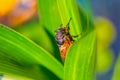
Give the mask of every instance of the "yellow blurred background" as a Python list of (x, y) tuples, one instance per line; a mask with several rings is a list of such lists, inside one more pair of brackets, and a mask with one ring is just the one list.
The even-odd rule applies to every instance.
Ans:
[(34, 16), (35, 16), (37, 11), (36, 0), (0, 0), (0, 22), (4, 24), (12, 27), (20, 24), (27, 21), (28, 20)]

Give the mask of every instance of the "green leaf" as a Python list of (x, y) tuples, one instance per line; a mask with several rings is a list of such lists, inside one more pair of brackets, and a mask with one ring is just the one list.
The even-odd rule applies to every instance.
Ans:
[[(89, 15), (88, 14), (86, 15), (74, 0), (51, 0), (53, 1), (49, 0), (37, 0), (38, 2), (38, 9), (40, 22), (44, 27), (46, 31), (50, 37), (51, 41), (52, 42), (54, 46), (56, 46), (56, 43), (54, 38), (55, 36), (53, 35), (55, 35), (54, 31), (59, 28), (60, 24), (63, 24), (63, 27), (65, 27), (71, 17), (72, 19), (72, 21), (70, 23), (70, 31), (71, 35), (76, 35), (80, 34), (83, 35), (83, 34), (88, 32), (92, 30), (93, 30), (93, 24), (91, 19)], [(57, 47), (54, 47), (55, 50), (53, 51), (57, 51), (54, 53), (59, 54), (58, 48)], [(77, 39), (78, 38), (74, 39), (77, 40)]]
[(28, 77), (28, 78), (40, 80), (40, 79), (47, 80), (49, 79), (50, 80), (56, 79), (56, 75), (55, 77), (51, 72), (40, 66), (35, 64), (30, 64), (22, 60), (23, 59), (18, 56), (9, 54), (9, 53), (0, 52), (0, 74), (9, 75), (12, 77), (17, 76), (16, 78), (18, 79), (20, 78), (24, 79), (24, 77)]
[(114, 72), (112, 79), (113, 80), (120, 80), (120, 54), (115, 65)]
[(49, 0), (44, 0), (46, 1), (42, 0), (38, 0), (38, 9), (41, 22), (48, 31), (50, 31), (51, 34), (54, 35), (54, 31), (61, 25), (59, 24), (63, 24), (64, 27), (68, 22), (71, 17), (72, 19), (72, 20), (70, 24), (70, 27), (72, 35), (80, 34), (82, 30), (81, 21), (80, 22), (79, 8), (75, 1), (73, 0), (51, 0), (53, 1)]
[[(59, 62), (51, 55), (45, 50), (41, 47), (37, 45), (33, 42), (22, 35), (18, 33), (13, 30), (6, 27), (7, 26), (0, 25), (0, 52), (3, 52), (13, 56), (17, 56), (17, 58), (21, 60), (20, 63), (21, 61), (28, 64), (29, 65), (41, 65), (53, 72), (53, 73), (61, 79), (63, 78), (63, 67), (61, 63)], [(8, 63), (8, 66), (6, 66), (0, 65), (0, 67), (4, 68), (3, 67), (5, 68), (0, 70), (11, 69), (11, 66), (10, 68)], [(18, 73), (13, 73), (16, 74)]]
[[(49, 31), (51, 35), (54, 35), (54, 31), (58, 28), (60, 24), (63, 24), (64, 27), (68, 22), (71, 16), (72, 20), (70, 24), (70, 32), (72, 35), (81, 34), (81, 36), (85, 36), (80, 39), (81, 40), (76, 40), (75, 44), (73, 44), (69, 50), (71, 50), (67, 53), (68, 55), (65, 64), (65, 80), (93, 80), (94, 71), (95, 61), (94, 63), (95, 57), (95, 38), (95, 32), (91, 32), (93, 29), (93, 23), (91, 19), (91, 15), (84, 13), (81, 8), (80, 9), (74, 0), (48, 0), (42, 1), (44, 0), (38, 0), (38, 8), (40, 19), (42, 24), (45, 28), (45, 29)], [(73, 57), (76, 57), (71, 59), (71, 55), (74, 54)], [(76, 48), (79, 48), (78, 52), (77, 50), (76, 52)], [(78, 62), (83, 63), (81, 64), (77, 64)], [(81, 69), (82, 69), (82, 71), (78, 71)], [(77, 70), (73, 70), (73, 68), (75, 69)], [(89, 59), (89, 60), (86, 59), (90, 58)], [(79, 66), (80, 68), (80, 69), (78, 68)], [(82, 55), (80, 56), (77, 55)], [(84, 49), (83, 47), (84, 45)], [(86, 54), (83, 54), (84, 53)], [(83, 59), (85, 60), (82, 60)], [(89, 73), (86, 73), (87, 72)], [(72, 77), (74, 78), (71, 78)], [(79, 78), (76, 78), (77, 77)]]
[(90, 32), (89, 34), (87, 34), (75, 42), (73, 44), (70, 48), (67, 54), (67, 58), (66, 58), (64, 67), (65, 73), (64, 78), (65, 76), (65, 80), (94, 80), (95, 72), (95, 62), (96, 58), (95, 60), (96, 56), (96, 36), (94, 31)]
[(60, 59), (60, 58), (59, 54), (55, 54), (59, 52), (59, 51), (55, 42), (55, 41), (54, 37), (49, 34), (43, 27), (43, 25), (42, 27), (38, 20), (32, 20), (28, 22), (21, 25), (17, 26), (18, 27), (14, 29), (19, 32), (25, 36), (26, 36), (39, 45), (46, 50), (51, 54), (57, 58), (55, 59)]

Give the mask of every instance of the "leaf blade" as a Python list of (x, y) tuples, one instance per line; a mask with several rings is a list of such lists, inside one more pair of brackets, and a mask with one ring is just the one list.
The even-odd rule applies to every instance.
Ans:
[(114, 72), (112, 78), (112, 80), (120, 80), (120, 76), (119, 78), (120, 72), (120, 55), (119, 55), (116, 63), (114, 68)]
[[(5, 51), (7, 53), (12, 52), (9, 54), (18, 56), (28, 63), (33, 64), (39, 64), (44, 66), (54, 73), (60, 78), (64, 77), (63, 76), (63, 67), (61, 63), (59, 62), (52, 56), (46, 51), (41, 47), (40, 47), (34, 43), (30, 40), (18, 33), (13, 30), (6, 27), (2, 25), (0, 25), (0, 45), (1, 43), (0, 47), (0, 51)], [(7, 36), (6, 34), (7, 32)]]
[[(56, 0), (50, 1), (52, 0), (46, 0), (45, 2), (42, 0), (38, 0), (38, 10), (40, 15), (41, 15), (40, 17), (41, 21), (45, 27), (45, 28), (49, 30), (52, 35), (53, 35), (55, 30), (59, 27), (60, 24), (63, 24), (65, 26), (68, 22), (71, 17), (72, 19), (71, 24), (69, 25), (73, 26), (69, 28), (71, 28), (71, 32), (73, 35), (80, 34), (81, 30), (80, 22), (79, 17), (80, 17), (79, 13), (79, 9), (75, 1), (73, 0), (68, 1), (70, 0)], [(47, 16), (46, 14), (47, 12)]]
[(92, 32), (88, 34), (74, 43), (69, 50), (67, 54), (67, 58), (66, 58), (64, 70), (65, 70), (65, 76), (64, 74), (65, 80), (94, 80), (94, 76), (95, 62), (95, 39), (96, 41), (95, 37), (95, 33), (93, 32)]

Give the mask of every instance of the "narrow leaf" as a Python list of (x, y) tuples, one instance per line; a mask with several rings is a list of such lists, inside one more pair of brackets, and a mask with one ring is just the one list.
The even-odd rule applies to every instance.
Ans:
[[(41, 79), (46, 80), (50, 79), (48, 80), (56, 79), (56, 76), (52, 74), (49, 70), (47, 70), (44, 68), (36, 64), (30, 64), (24, 61), (23, 60), (21, 57), (14, 55), (12, 55), (8, 53), (0, 52), (0, 74), (14, 76), (20, 76), (15, 78), (19, 79), (19, 77), (23, 77), (21, 78), (26, 77), (33, 79), (39, 80)], [(47, 74), (50, 73), (50, 75)]]
[(63, 24), (64, 27), (68, 22), (71, 17), (72, 19), (71, 23), (70, 26), (71, 24), (70, 30), (71, 28), (71, 32), (73, 35), (80, 34), (80, 33), (82, 30), (81, 24), (80, 21), (79, 8), (75, 1), (73, 0), (51, 0), (53, 1), (49, 0), (44, 0), (46, 1), (42, 0), (38, 0), (38, 6), (39, 14), (41, 22), (45, 27), (48, 31), (50, 31), (51, 34), (54, 35), (54, 31), (61, 25), (59, 24)]
[(67, 54), (68, 54), (65, 62), (65, 68), (64, 66), (65, 74), (65, 80), (94, 80), (94, 75), (95, 77), (94, 70), (95, 72), (94, 68), (95, 70), (95, 61), (96, 47), (95, 49), (96, 45), (95, 47), (96, 43), (96, 36), (94, 31), (91, 32), (78, 40), (79, 41), (74, 42), (74, 43), (69, 50)]
[(7, 26), (0, 25), (0, 52), (4, 52), (9, 54), (11, 55), (15, 55), (17, 56), (27, 63), (32, 65), (39, 64), (45, 67), (51, 71), (60, 78), (62, 79), (63, 77), (63, 67), (61, 63), (60, 63), (52, 56), (45, 50), (41, 47), (37, 45), (30, 40), (18, 33), (13, 30), (6, 27)]
[(38, 20), (32, 20), (24, 24), (17, 26), (18, 27), (14, 29), (19, 32), (25, 36), (26, 36), (32, 40), (46, 50), (58, 59), (59, 59), (59, 54), (55, 54), (58, 52), (57, 45), (54, 44), (53, 41), (55, 42), (54, 37), (53, 39), (53, 35), (52, 38), (49, 33), (46, 33), (48, 32), (44, 29), (43, 25), (42, 27)]
[(114, 72), (112, 79), (113, 80), (120, 80), (120, 56), (119, 54), (117, 61), (115, 65)]

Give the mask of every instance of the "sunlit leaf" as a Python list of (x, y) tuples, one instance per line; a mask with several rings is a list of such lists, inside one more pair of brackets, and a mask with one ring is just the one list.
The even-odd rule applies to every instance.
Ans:
[(95, 64), (96, 60), (95, 62), (96, 58), (95, 60), (96, 56), (95, 58), (96, 54), (96, 47), (95, 49), (96, 45), (95, 47), (96, 43), (96, 36), (94, 31), (86, 35), (74, 43), (69, 50), (67, 54), (68, 54), (65, 62), (65, 69), (64, 67), (65, 73), (65, 80), (94, 80), (95, 72)]
[(112, 80), (120, 80), (120, 54), (115, 65), (114, 72)]
[(21, 33), (29, 38), (39, 45), (50, 53), (58, 59), (60, 59), (59, 54), (55, 54), (58, 52), (57, 45), (54, 43), (51, 42), (55, 41), (54, 37), (49, 35), (50, 34), (46, 32), (46, 29), (45, 31), (42, 25), (41, 27), (41, 24), (37, 21), (39, 20), (32, 20), (27, 23), (20, 25), (15, 28), (15, 30)]
[[(78, 5), (76, 1), (72, 0), (45, 0), (46, 1), (41, 0), (37, 0), (38, 2), (38, 6), (39, 18), (42, 25), (48, 33), (49, 36), (52, 36), (49, 38), (53, 41), (50, 42), (52, 42), (54, 46), (57, 46), (55, 45), (56, 43), (54, 38), (55, 38), (54, 34), (55, 35), (54, 31), (59, 28), (59, 27), (62, 23), (64, 28), (68, 22), (71, 17), (72, 19), (70, 23), (70, 31), (71, 35), (76, 35), (80, 34), (83, 35), (83, 34), (88, 32), (92, 30), (93, 28), (93, 24), (91, 18), (88, 14), (86, 15)], [(59, 54), (59, 50), (58, 52), (57, 47), (54, 48), (56, 49), (56, 54)]]
[(41, 23), (43, 23), (43, 24), (48, 31), (51, 31), (49, 32), (53, 35), (55, 30), (59, 28), (58, 27), (61, 25), (59, 24), (63, 24), (64, 27), (68, 22), (71, 17), (72, 19), (72, 20), (70, 24), (71, 25), (70, 29), (72, 30), (70, 31), (73, 35), (80, 34), (82, 30), (82, 29), (80, 21), (79, 8), (75, 1), (73, 0), (56, 0), (50, 1), (52, 0), (48, 0), (42, 1), (44, 0), (38, 0), (38, 6), (40, 17)]
[[(18, 33), (13, 30), (10, 29), (2, 25), (0, 25), (0, 52), (3, 52), (13, 56), (17, 56), (17, 58), (26, 63), (30, 65), (41, 65), (45, 67), (51, 71), (57, 76), (62, 79), (63, 77), (63, 67), (61, 63), (60, 63), (52, 56), (45, 50), (41, 47), (37, 45), (30, 40)], [(1, 70), (10, 69), (12, 69), (8, 66), (10, 66), (9, 64), (6, 66), (4, 66), (5, 69), (1, 69)], [(3, 65), (0, 65), (2, 68), (3, 68)], [(18, 68), (17, 66), (16, 68)], [(5, 70), (7, 71), (9, 70)], [(16, 74), (15, 72), (14, 74)]]

